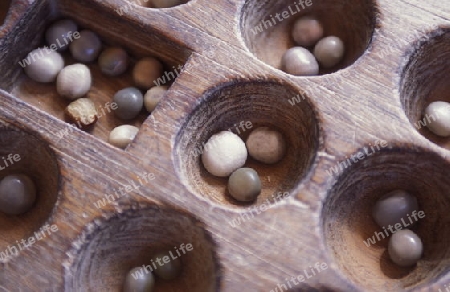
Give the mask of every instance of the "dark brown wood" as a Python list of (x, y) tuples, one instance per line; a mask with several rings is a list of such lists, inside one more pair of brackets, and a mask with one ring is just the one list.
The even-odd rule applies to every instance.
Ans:
[[(12, 258), (0, 261), (0, 288), (6, 291), (120, 291), (126, 272), (133, 266), (146, 264), (151, 253), (190, 243), (195, 249), (182, 257), (183, 274), (174, 282), (158, 282), (156, 291), (401, 291), (444, 291), (450, 282), (449, 179), (450, 140), (435, 137), (423, 127), (416, 129), (425, 106), (433, 100), (449, 100), (450, 10), (445, 1), (331, 0), (304, 1), (304, 9), (298, 1), (222, 0), (192, 0), (178, 7), (158, 10), (144, 7), (145, 1), (117, 0), (13, 0), (0, 32), (0, 157), (13, 153), (21, 154), (21, 161), (0, 173), (0, 177), (13, 172), (26, 172), (38, 182), (38, 202), (29, 213), (18, 217), (0, 216), (0, 253), (10, 249), (23, 239), (31, 238), (46, 225), (59, 228)], [(63, 110), (69, 103), (59, 97), (53, 84), (37, 84), (24, 75), (19, 63), (33, 49), (43, 44), (44, 29), (53, 21), (64, 17), (73, 18), (81, 27), (92, 29), (100, 35), (106, 46), (121, 45), (133, 56), (133, 62), (146, 55), (161, 58), (167, 70), (184, 66), (177, 78), (168, 82), (171, 89), (151, 115), (143, 113), (132, 123), (141, 129), (132, 144), (124, 151), (106, 143), (110, 130), (123, 123), (107, 111), (92, 129), (82, 131), (66, 123)], [(248, 164), (260, 173), (264, 191), (256, 202), (244, 206), (228, 197), (225, 179), (214, 178), (205, 171), (197, 154), (209, 137), (217, 131), (231, 129), (246, 121), (279, 129), (287, 137), (288, 149), (285, 159), (275, 166), (265, 166), (249, 159)], [(390, 262), (386, 253), (387, 239), (368, 247), (364, 242), (378, 230), (370, 217), (371, 206), (383, 193), (397, 188), (407, 189), (416, 195), (426, 216), (416, 227), (425, 247), (424, 257), (414, 269), (400, 269)], [(345, 41), (346, 53), (343, 62), (315, 77), (295, 77), (280, 71), (280, 56), (293, 44), (288, 33), (293, 22), (299, 15), (315, 15), (325, 24), (325, 33), (339, 35)], [(96, 64), (89, 64), (95, 82), (88, 96), (102, 109), (116, 91), (133, 84), (130, 69), (122, 77), (104, 77)], [(254, 28), (284, 12), (289, 11), (287, 18), (257, 32)], [(327, 268), (313, 276), (311, 270), (317, 264), (326, 264)], [(305, 281), (297, 284), (289, 279), (303, 275)], [(1, 3), (0, 16), (6, 13), (7, 6)], [(75, 62), (65, 53), (66, 64)], [(102, 199), (106, 205), (97, 208)]]

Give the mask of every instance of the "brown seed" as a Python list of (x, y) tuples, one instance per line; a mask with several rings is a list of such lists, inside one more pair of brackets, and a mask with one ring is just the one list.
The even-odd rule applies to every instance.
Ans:
[(147, 90), (156, 85), (154, 81), (161, 77), (163, 73), (163, 66), (161, 62), (157, 59), (152, 57), (146, 57), (137, 62), (134, 68), (133, 73), (133, 78), (136, 85), (137, 86), (143, 89), (147, 89)]
[(89, 126), (95, 123), (98, 119), (98, 114), (95, 105), (91, 99), (87, 98), (81, 98), (69, 104), (65, 111), (69, 118), (74, 122), (81, 128)]
[(318, 42), (323, 36), (323, 28), (321, 24), (318, 20), (311, 17), (302, 17), (295, 22), (292, 32), (292, 36), (295, 42), (300, 46), (304, 47), (308, 47), (312, 46)]

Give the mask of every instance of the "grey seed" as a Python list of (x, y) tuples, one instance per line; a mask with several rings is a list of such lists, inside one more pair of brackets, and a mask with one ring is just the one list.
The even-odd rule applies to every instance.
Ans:
[(133, 70), (133, 78), (135, 83), (137, 87), (147, 90), (156, 85), (154, 82), (159, 78), (160, 78), (163, 73), (163, 66), (161, 62), (157, 59), (152, 57), (146, 57), (137, 62)]
[(129, 271), (126, 277), (123, 288), (123, 292), (150, 292), (154, 291), (155, 279), (152, 273), (143, 267), (136, 267)]
[(128, 55), (124, 49), (116, 47), (106, 49), (100, 54), (98, 62), (100, 68), (103, 74), (110, 76), (117, 76), (122, 74), (126, 71), (128, 64)]
[(302, 47), (293, 47), (285, 52), (282, 58), (282, 64), (285, 71), (287, 73), (298, 76), (302, 76), (317, 75), (319, 72), (319, 66), (313, 54), (308, 50)]
[(29, 53), (26, 59), (31, 62), (25, 66), (24, 70), (28, 77), (38, 82), (45, 83), (53, 82), (56, 78), (59, 73), (64, 67), (64, 61), (61, 55), (58, 53), (49, 49), (43, 48), (38, 48)]
[(399, 266), (404, 267), (408, 267), (414, 265), (421, 259), (423, 251), (423, 245), (421, 239), (413, 231), (405, 229), (398, 231), (392, 235), (389, 241), (388, 250), (389, 255), (392, 261)]
[(155, 86), (148, 90), (144, 97), (144, 105), (148, 112), (152, 112), (168, 90), (168, 86)]
[(96, 33), (88, 30), (84, 30), (80, 32), (80, 38), (76, 39), (71, 43), (69, 48), (74, 59), (80, 62), (86, 63), (95, 61), (100, 53), (102, 46), (101, 40), (99, 38)]
[(57, 21), (50, 26), (46, 31), (46, 41), (49, 46), (56, 45), (57, 49), (59, 52), (67, 50), (71, 42), (75, 40), (74, 33), (76, 33), (78, 28), (77, 24), (74, 21), (67, 19)]
[(321, 24), (317, 19), (310, 17), (302, 17), (297, 20), (294, 24), (292, 32), (292, 36), (297, 45), (304, 47), (308, 47), (312, 46), (318, 42), (322, 38), (324, 33), (323, 28)]
[(254, 169), (250, 168), (241, 168), (233, 172), (229, 179), (228, 186), (228, 190), (231, 196), (237, 200), (243, 202), (247, 202), (254, 201), (261, 192), (261, 188), (262, 188), (260, 179), (257, 173)]
[(131, 125), (124, 125), (116, 127), (112, 130), (109, 136), (109, 143), (119, 148), (125, 149), (133, 140), (137, 134), (139, 130), (140, 129), (136, 127)]
[(64, 67), (60, 72), (57, 78), (57, 91), (61, 96), (66, 98), (72, 100), (82, 97), (88, 93), (91, 87), (92, 79), (90, 69), (86, 65), (82, 64), (75, 64)]
[(314, 49), (314, 55), (319, 63), (326, 68), (330, 68), (338, 64), (342, 59), (344, 55), (345, 50), (344, 49), (344, 44), (340, 38), (333, 36), (328, 37), (324, 38), (317, 43)]
[(117, 109), (114, 111), (116, 116), (121, 119), (127, 120), (132, 119), (138, 116), (143, 107), (143, 96), (141, 92), (136, 88), (132, 87), (128, 87), (119, 91), (114, 95), (113, 100), (117, 105)]
[(183, 4), (183, 2), (179, 0), (152, 0), (152, 2), (155, 8), (168, 8), (173, 7), (178, 5)]
[(263, 163), (270, 164), (274, 164), (280, 161), (284, 156), (286, 152), (286, 143), (283, 135), (279, 132), (271, 129), (267, 127), (259, 127), (251, 132), (246, 142), (246, 146), (248, 150), (250, 156), (254, 159)]
[(3, 178), (0, 182), (0, 211), (10, 215), (17, 215), (22, 214), (30, 210), (34, 203), (36, 199), (36, 188), (34, 183), (28, 176), (21, 174), (15, 175), (10, 175)]
[(389, 225), (393, 226), (398, 223), (402, 224), (403, 228), (405, 224), (403, 222), (410, 224), (410, 223), (407, 219), (407, 215), (411, 215), (414, 210), (418, 211), (418, 203), (416, 198), (410, 194), (403, 190), (397, 190), (390, 192), (379, 199), (376, 203), (373, 209), (372, 215), (377, 224), (381, 227), (388, 228)]
[[(172, 280), (176, 278), (180, 275), (182, 266), (180, 258), (175, 256), (175, 257), (170, 256), (169, 252), (159, 252), (152, 257), (152, 261), (154, 262), (156, 267), (153, 271), (155, 275), (162, 279), (167, 280)], [(159, 262), (158, 260), (159, 257)]]
[(430, 121), (427, 125), (428, 129), (434, 133), (439, 136), (446, 137), (450, 136), (450, 103), (441, 101), (436, 101), (438, 102), (433, 102), (429, 104), (425, 110), (425, 117)]

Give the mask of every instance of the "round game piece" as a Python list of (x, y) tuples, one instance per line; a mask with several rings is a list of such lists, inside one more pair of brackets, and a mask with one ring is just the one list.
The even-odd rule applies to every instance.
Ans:
[(57, 47), (57, 51), (61, 52), (67, 50), (70, 44), (75, 38), (74, 33), (77, 32), (78, 27), (76, 23), (69, 19), (65, 19), (54, 22), (47, 30), (45, 35), (47, 44), (52, 48), (51, 46), (54, 45)]
[(138, 116), (143, 107), (143, 96), (141, 92), (136, 88), (132, 87), (129, 87), (119, 91), (114, 95), (113, 100), (117, 105), (117, 109), (114, 112), (117, 117), (121, 119), (126, 120), (132, 119)]
[(137, 62), (133, 70), (133, 78), (135, 83), (137, 87), (148, 90), (152, 87), (158, 85), (154, 82), (163, 75), (163, 66), (161, 62), (157, 59), (152, 57), (146, 57)]
[(72, 42), (69, 47), (71, 53), (74, 59), (80, 62), (85, 63), (91, 62), (95, 61), (100, 53), (102, 46), (101, 40), (99, 38), (96, 33), (88, 30), (84, 30), (80, 32), (80, 37)]
[(100, 68), (103, 74), (110, 76), (117, 76), (122, 74), (126, 71), (128, 64), (128, 55), (124, 49), (117, 47), (113, 47), (104, 50), (100, 55), (98, 62)]
[(254, 201), (261, 192), (261, 182), (259, 177), (257, 173), (254, 169), (250, 168), (240, 168), (233, 172), (230, 177), (228, 183), (228, 190), (231, 196), (237, 200), (243, 202), (247, 202)]
[(314, 55), (318, 62), (325, 68), (330, 68), (336, 65), (341, 61), (343, 57), (345, 52), (344, 48), (344, 44), (340, 38), (334, 36), (330, 36), (324, 38), (317, 43), (314, 49)]
[(150, 292), (154, 291), (155, 279), (152, 273), (143, 267), (136, 267), (129, 271), (126, 277), (123, 288), (123, 292)]
[(222, 131), (212, 136), (204, 146), (202, 157), (202, 161), (204, 166), (208, 172), (215, 176), (222, 177), (227, 177), (234, 171), (244, 165), (246, 161), (248, 153), (244, 143), (240, 137), (230, 131)]
[(82, 64), (73, 64), (66, 67), (62, 69), (58, 75), (57, 80), (57, 92), (62, 96), (70, 100), (73, 100), (82, 97), (88, 93), (91, 87), (92, 79), (90, 69), (86, 65)]
[(24, 62), (24, 70), (28, 77), (38, 82), (45, 83), (49, 83), (55, 81), (57, 76), (64, 66), (64, 61), (61, 55), (58, 53), (49, 49), (43, 48), (38, 48), (29, 53)]
[(286, 152), (286, 144), (285, 140), (283, 136), (280, 132), (273, 130), (267, 127), (259, 127), (251, 132), (247, 139), (246, 144), (249, 154), (252, 158), (263, 163), (268, 164), (274, 164), (280, 161), (284, 156)]
[(183, 2), (179, 0), (152, 0), (153, 6), (156, 8), (168, 8), (176, 6), (183, 4)]
[(144, 105), (148, 112), (152, 112), (156, 107), (159, 102), (163, 97), (169, 88), (166, 86), (155, 86), (148, 90), (144, 97)]
[(17, 174), (15, 175), (9, 175), (3, 178), (0, 182), (0, 211), (9, 215), (19, 215), (24, 213), (30, 210), (34, 203), (36, 199), (36, 188), (34, 183), (28, 176), (21, 174)]
[(285, 52), (282, 58), (282, 65), (286, 73), (298, 76), (306, 76), (317, 75), (319, 72), (319, 66), (316, 59), (312, 53), (308, 50), (302, 47), (293, 47)]
[(425, 110), (425, 116), (430, 121), (427, 125), (428, 129), (438, 136), (446, 137), (450, 136), (450, 103), (441, 101), (437, 101), (429, 104)]
[(292, 36), (297, 45), (304, 47), (309, 47), (315, 45), (323, 36), (323, 28), (321, 24), (317, 19), (310, 17), (302, 17), (297, 20), (294, 24), (292, 32)]
[(178, 257), (175, 258), (170, 256), (168, 252), (159, 252), (152, 257), (152, 261), (154, 262), (156, 267), (153, 271), (157, 277), (166, 280), (172, 280), (176, 278), (180, 275), (182, 266), (180, 258)]
[(388, 228), (389, 225), (393, 226), (398, 223), (405, 225), (403, 222), (410, 222), (407, 220), (407, 216), (412, 214), (415, 209), (418, 213), (418, 203), (416, 198), (410, 194), (403, 190), (396, 190), (391, 192), (390, 192), (379, 199), (374, 206), (372, 215), (377, 224), (381, 227)]
[(140, 129), (136, 127), (131, 125), (124, 125), (116, 127), (112, 130), (109, 136), (109, 143), (119, 148), (125, 149), (133, 140), (137, 134), (139, 130)]
[(395, 232), (391, 237), (389, 241), (388, 250), (389, 255), (392, 261), (399, 266), (404, 267), (408, 267), (414, 265), (418, 262), (422, 256), (423, 250), (423, 245), (421, 239), (413, 231), (406, 229)]

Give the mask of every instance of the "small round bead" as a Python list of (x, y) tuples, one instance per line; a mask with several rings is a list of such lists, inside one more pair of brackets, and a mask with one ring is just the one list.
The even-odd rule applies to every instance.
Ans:
[(261, 192), (261, 182), (259, 177), (257, 173), (254, 169), (250, 168), (240, 168), (233, 172), (230, 177), (228, 183), (228, 189), (231, 196), (237, 200), (243, 202), (247, 202), (254, 201)]
[(395, 232), (391, 237), (389, 241), (388, 248), (388, 252), (390, 257), (393, 262), (399, 266), (404, 267), (408, 267), (416, 264), (418, 260), (422, 257), (423, 249), (423, 245), (421, 239), (413, 231), (406, 229)]
[(168, 90), (168, 86), (155, 86), (148, 90), (144, 97), (144, 105), (148, 112), (152, 112)]
[(168, 8), (183, 4), (182, 1), (178, 0), (152, 0), (153, 6), (156, 8)]
[(344, 48), (344, 44), (340, 38), (334, 36), (330, 36), (324, 38), (317, 43), (314, 49), (314, 55), (317, 60), (323, 67), (328, 68), (332, 67), (336, 65), (341, 61), (343, 57), (345, 52)]
[(285, 52), (282, 58), (282, 64), (284, 69), (286, 73), (298, 76), (306, 76), (317, 75), (319, 72), (319, 66), (316, 59), (312, 53), (308, 50), (302, 47), (293, 47)]
[(267, 127), (259, 127), (251, 132), (247, 139), (246, 144), (249, 154), (252, 158), (263, 163), (270, 164), (274, 164), (280, 161), (284, 156), (286, 152), (286, 144), (285, 140), (283, 136), (280, 132), (273, 130)]
[(226, 177), (228, 176), (237, 169), (241, 167), (245, 164), (248, 154), (245, 144), (240, 137), (230, 131), (222, 131), (212, 136), (204, 146), (202, 157), (202, 161), (204, 166), (208, 172), (215, 176), (222, 177)]
[[(159, 252), (152, 257), (153, 262), (155, 262), (156, 267), (153, 271), (155, 275), (162, 279), (167, 280), (172, 280), (176, 278), (180, 275), (182, 266), (181, 261), (179, 257), (173, 258), (175, 257), (170, 256), (168, 252)], [(158, 262), (158, 258), (160, 259)]]
[(82, 97), (87, 94), (91, 87), (92, 79), (90, 69), (86, 65), (82, 64), (73, 64), (66, 67), (62, 69), (58, 75), (57, 80), (57, 90), (58, 94), (70, 100), (73, 100)]
[(413, 211), (418, 211), (418, 203), (416, 198), (410, 194), (403, 190), (396, 190), (391, 192), (390, 192), (379, 199), (374, 206), (372, 215), (376, 223), (381, 227), (388, 228), (389, 225), (393, 226), (399, 222), (403, 227), (402, 217), (404, 222), (408, 222), (407, 215), (411, 215)]
[(429, 104), (425, 110), (425, 116), (430, 121), (427, 125), (428, 129), (438, 136), (446, 137), (450, 136), (450, 103), (441, 101), (436, 101), (438, 102), (433, 102)]
[(12, 215), (19, 215), (24, 213), (30, 210), (34, 203), (36, 199), (36, 188), (34, 182), (26, 175), (19, 174), (17, 175), (10, 175), (3, 178), (0, 182), (0, 211), (7, 214)]
[(136, 88), (132, 87), (128, 87), (119, 91), (114, 95), (113, 100), (117, 105), (117, 109), (114, 111), (116, 116), (121, 119), (127, 120), (132, 119), (138, 116), (143, 107), (143, 96), (141, 92)]
[(156, 80), (163, 74), (163, 66), (161, 62), (157, 59), (152, 57), (146, 57), (137, 62), (134, 68), (133, 73), (133, 78), (136, 86), (147, 90), (156, 85), (154, 82)]
[(96, 33), (88, 30), (84, 30), (80, 32), (80, 38), (76, 39), (71, 43), (69, 48), (72, 55), (75, 60), (85, 63), (92, 62), (96, 60), (101, 50), (102, 46), (101, 40), (99, 38)]
[(312, 46), (318, 42), (323, 36), (324, 31), (322, 26), (320, 22), (316, 19), (309, 17), (302, 17), (295, 22), (293, 28), (292, 32), (292, 36), (297, 45), (304, 47), (308, 47)]
[(129, 271), (126, 277), (123, 288), (123, 292), (150, 292), (154, 291), (155, 279), (152, 273), (146, 269), (142, 267), (136, 267)]
[(124, 49), (115, 47), (106, 49), (100, 54), (98, 62), (100, 68), (103, 74), (110, 76), (117, 76), (122, 74), (126, 71), (128, 64), (128, 55)]
[(125, 149), (134, 139), (137, 134), (139, 130), (140, 129), (136, 127), (131, 125), (123, 125), (115, 128), (110, 132), (109, 139), (109, 143), (119, 148)]
[(74, 33), (77, 32), (78, 26), (74, 21), (67, 19), (57, 21), (50, 26), (46, 31), (46, 41), (49, 46), (56, 45), (58, 49), (56, 51), (64, 51), (68, 48), (70, 44), (75, 38)]
[(25, 66), (24, 70), (28, 77), (38, 82), (45, 83), (53, 82), (56, 78), (59, 73), (64, 67), (64, 61), (61, 55), (58, 53), (49, 49), (43, 48), (38, 48), (29, 53), (25, 60), (28, 60), (30, 63)]

